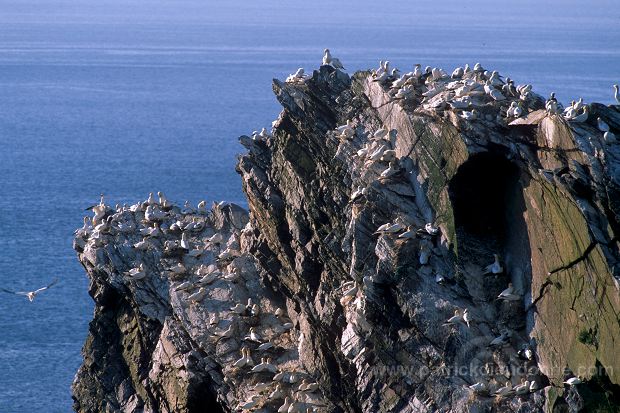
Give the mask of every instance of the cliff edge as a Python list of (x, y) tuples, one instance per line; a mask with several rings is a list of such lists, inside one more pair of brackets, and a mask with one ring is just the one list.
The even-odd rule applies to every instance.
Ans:
[(546, 101), (525, 85), (518, 87), (481, 67), (449, 76), (437, 69), (398, 76), (384, 68), (351, 76), (326, 64), (309, 76), (292, 76), (285, 82), (274, 80), (273, 90), (283, 109), (272, 131), (239, 138), (248, 151), (237, 163), (250, 213), (233, 204), (214, 204), (211, 209), (176, 206), (155, 197), (132, 206), (97, 206), (95, 224), (78, 230), (74, 246), (89, 278), (96, 311), (84, 349), (84, 360), (73, 385), (76, 412), (320, 411), (325, 412), (539, 412), (617, 411), (620, 405), (620, 247), (620, 145), (613, 136), (620, 134), (620, 107), (591, 103), (564, 119), (553, 98)]

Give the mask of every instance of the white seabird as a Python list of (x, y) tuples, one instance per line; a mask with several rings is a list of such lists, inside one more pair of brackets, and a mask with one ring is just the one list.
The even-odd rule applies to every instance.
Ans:
[(583, 107), (583, 112), (580, 114), (575, 116), (568, 120), (575, 122), (584, 122), (588, 119), (589, 113), (589, 109), (587, 105)]
[(478, 382), (474, 384), (470, 386), (469, 385), (469, 389), (479, 394), (481, 393), (485, 393), (487, 390), (487, 385), (481, 382)]
[(617, 104), (620, 105), (620, 93), (619, 86), (616, 84), (613, 85), (614, 89), (614, 97), (615, 99)]
[(390, 162), (389, 166), (385, 170), (381, 172), (380, 177), (382, 179), (387, 179), (397, 174), (400, 170), (398, 166), (397, 162)]
[(238, 360), (233, 363), (233, 366), (237, 368), (240, 368), (244, 367), (247, 363), (246, 349), (247, 348), (243, 347), (241, 349), (241, 356)]
[(514, 289), (512, 283), (509, 283), (507, 288), (500, 293), (497, 298), (498, 299), (508, 301), (517, 301), (521, 299), (521, 295), (515, 294)]
[(274, 390), (271, 394), (268, 395), (269, 399), (280, 399), (284, 396), (284, 392), (283, 392), (280, 384), (277, 384)]
[(181, 248), (185, 249), (186, 250), (190, 250), (191, 248), (191, 247), (187, 238), (187, 234), (184, 232), (183, 231), (180, 243)]
[(141, 263), (138, 267), (130, 269), (127, 273), (127, 274), (131, 279), (136, 280), (140, 280), (146, 277), (146, 272), (143, 263)]
[(497, 389), (494, 394), (501, 397), (506, 397), (513, 394), (514, 392), (513, 387), (510, 382), (507, 381), (504, 386)]
[(201, 287), (198, 291), (192, 294), (188, 297), (188, 300), (192, 302), (198, 302), (202, 300), (206, 295), (207, 291), (204, 287)]
[(230, 311), (235, 313), (240, 314), (244, 313), (246, 310), (246, 306), (243, 304), (239, 303), (230, 309)]
[(345, 69), (339, 59), (332, 56), (329, 49), (325, 48), (327, 49), (324, 49), (324, 54), (322, 62), (323, 65), (329, 65), (335, 68), (336, 69)]
[(478, 113), (476, 109), (471, 110), (473, 111), (463, 111), (460, 115), (460, 117), (466, 120), (474, 120), (478, 117), (477, 116)]
[(255, 327), (250, 327), (249, 332), (250, 334), (243, 339), (246, 340), (260, 343), (262, 339), (262, 337), (255, 331)]
[(583, 383), (582, 382), (582, 380), (578, 377), (572, 377), (563, 382), (565, 384), (572, 386)]
[(433, 226), (433, 224), (431, 223), (426, 223), (424, 229), (428, 235), (434, 236), (438, 234), (439, 232), (439, 227)]
[(287, 396), (285, 399), (284, 404), (280, 406), (280, 408), (276, 411), (279, 413), (287, 413), (291, 405), (291, 401), (290, 397)]
[(259, 399), (260, 401), (260, 396), (258, 395), (253, 395), (250, 400), (244, 403), (238, 404), (238, 408), (242, 410), (250, 410), (254, 408), (258, 403)]
[(455, 309), (454, 311), (454, 315), (447, 320), (444, 324), (445, 325), (454, 325), (463, 322), (463, 317), (462, 317), (460, 309)]
[(412, 239), (416, 237), (417, 232), (412, 226), (408, 226), (410, 227), (407, 227), (407, 231), (404, 232), (399, 235), (398, 238)]
[(599, 117), (597, 119), (597, 125), (598, 129), (602, 132), (607, 132), (610, 130), (609, 125), (605, 122)]
[(44, 287), (31, 291), (23, 291), (25, 292), (19, 291), (15, 292), (4, 288), (0, 288), (0, 292), (1, 291), (12, 294), (26, 296), (30, 302), (34, 302), (33, 301), (38, 294), (50, 288), (55, 285), (58, 281), (57, 277), (51, 283)]
[(484, 270), (483, 275), (489, 274), (493, 274), (495, 275), (503, 273), (504, 269), (500, 262), (500, 259), (498, 254), (494, 254), (494, 262), (485, 267)]
[(523, 378), (522, 377), (521, 384), (515, 386), (513, 389), (514, 390), (516, 395), (521, 395), (529, 393), (530, 382)]
[(393, 223), (388, 223), (384, 224), (377, 228), (376, 232), (373, 234), (388, 233), (394, 233), (399, 232), (405, 228), (405, 227), (398, 219)]

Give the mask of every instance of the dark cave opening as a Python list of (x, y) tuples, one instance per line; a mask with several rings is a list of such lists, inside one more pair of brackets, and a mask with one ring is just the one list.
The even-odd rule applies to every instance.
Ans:
[(457, 238), (461, 238), (465, 234), (480, 239), (492, 240), (501, 245), (505, 244), (509, 218), (508, 213), (512, 208), (508, 207), (513, 201), (515, 189), (519, 179), (519, 169), (511, 162), (501, 156), (489, 153), (479, 153), (471, 156), (469, 160), (459, 167), (458, 171), (449, 184), (449, 193), (453, 208)]

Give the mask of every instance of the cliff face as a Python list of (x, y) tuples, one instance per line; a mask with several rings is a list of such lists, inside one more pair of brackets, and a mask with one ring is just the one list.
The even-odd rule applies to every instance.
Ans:
[[(288, 397), (295, 411), (491, 411), (614, 411), (620, 396), (620, 315), (618, 235), (620, 231), (620, 144), (604, 139), (595, 119), (602, 118), (617, 135), (620, 131), (620, 110), (592, 103), (586, 122), (569, 122), (544, 110), (544, 100), (531, 92), (496, 101), (484, 92), (469, 91), (477, 118), (464, 120), (460, 111), (448, 105), (464, 81), (439, 76), (434, 89), (423, 78), (410, 81), (412, 91), (402, 100), (389, 86), (395, 79), (379, 82), (367, 71), (352, 77), (324, 65), (309, 79), (274, 83), (274, 91), (283, 108), (270, 137), (240, 137), (249, 152), (240, 158), (238, 168), (249, 203), (249, 215), (234, 205), (217, 205), (210, 211), (190, 212), (166, 205), (157, 220), (142, 206), (105, 211), (113, 224), (109, 231), (81, 232), (76, 239), (76, 251), (89, 276), (96, 310), (84, 350), (85, 362), (74, 380), (75, 409), (80, 412), (103, 411), (195, 412), (211, 408), (235, 412), (255, 395), (255, 411), (278, 411)], [(501, 386), (518, 384), (524, 379), (535, 384), (522, 394), (490, 397)], [(138, 231), (158, 223), (163, 233), (150, 237), (146, 251), (132, 247), (143, 238)], [(238, 366), (246, 348), (256, 365), (262, 357), (270, 370), (251, 373), (252, 366)], [(381, 225), (396, 222), (408, 227), (394, 233), (375, 233)], [(500, 274), (483, 274), (498, 253), (504, 269)], [(511, 101), (520, 101), (523, 117), (506, 117)], [(129, 279), (125, 272), (144, 264), (145, 279)], [(467, 309), (467, 321), (445, 324), (455, 311)], [(577, 374), (586, 383), (569, 387), (562, 382)], [(507, 300), (495, 299), (511, 282), (514, 290)], [(300, 383), (318, 383), (318, 390), (299, 391)], [(194, 253), (179, 247), (182, 232)], [(258, 341), (249, 338), (251, 328), (261, 336)], [(351, 131), (334, 130), (349, 121)], [(482, 83), (487, 74), (469, 75)], [(208, 241), (215, 234), (223, 235), (221, 242)], [(477, 383), (486, 388), (474, 391), (468, 387)], [(268, 397), (278, 385), (280, 394)]]

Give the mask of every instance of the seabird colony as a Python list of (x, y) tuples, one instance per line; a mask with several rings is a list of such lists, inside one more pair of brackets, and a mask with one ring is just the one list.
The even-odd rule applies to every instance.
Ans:
[[(161, 263), (171, 283), (171, 291), (189, 306), (197, 305), (209, 295), (208, 286), (217, 281), (236, 283), (244, 269), (235, 260), (241, 255), (237, 230), (226, 240), (222, 233), (215, 232), (204, 242), (197, 240), (197, 234), (209, 230), (208, 210), (204, 201), (194, 208), (187, 200), (182, 208), (175, 206), (159, 191), (157, 199), (152, 192), (146, 201), (129, 206), (117, 206), (113, 209), (106, 205), (102, 196), (99, 204), (92, 208), (94, 217), (84, 219), (84, 226), (76, 234), (76, 242), (80, 248), (102, 248), (114, 234), (138, 232), (143, 237), (132, 244), (134, 250), (144, 252), (161, 248), (164, 254)], [(372, 72), (372, 81), (379, 83), (393, 101), (406, 105), (414, 102), (429, 110), (451, 108), (462, 120), (471, 122), (488, 120), (506, 124), (529, 114), (531, 104), (538, 98), (533, 94), (531, 85), (517, 85), (509, 78), (503, 79), (498, 72), (486, 70), (478, 63), (457, 68), (449, 75), (442, 69), (416, 64), (411, 72), (402, 74), (387, 61), (381, 61), (378, 68)], [(241, 343), (239, 356), (224, 373), (244, 372), (264, 375), (265, 380), (255, 385), (253, 393), (237, 406), (240, 411), (254, 410), (273, 400), (282, 400), (277, 413), (318, 411), (325, 406), (316, 396), (308, 404), (306, 396), (320, 392), (319, 385), (305, 373), (293, 370), (281, 370), (268, 354), (276, 347), (273, 343), (277, 335), (295, 329), (281, 308), (269, 315), (279, 320), (280, 325), (271, 330), (272, 338), (258, 332), (264, 311), (250, 299), (245, 303), (230, 303), (227, 319), (221, 320), (217, 314), (212, 315), (209, 323), (212, 340), (236, 340)], [(375, 179), (385, 182), (397, 179), (405, 169), (394, 148), (397, 131), (383, 128), (367, 132), (351, 118), (333, 131), (334, 136), (344, 141), (361, 134), (368, 136), (368, 141), (354, 156), (367, 168), (384, 165)], [(419, 226), (400, 218), (377, 227), (375, 235), (381, 237), (393, 237), (405, 243), (417, 238), (420, 242), (419, 263), (424, 266), (431, 260), (440, 229), (431, 222)], [(367, 291), (377, 282), (374, 278), (365, 276), (361, 285), (352, 280), (341, 286), (341, 305), (345, 308), (348, 319), (361, 330), (371, 330), (364, 311)], [(522, 378), (521, 383), (514, 386), (509, 383), (494, 389), (481, 381), (468, 387), (473, 393), (509, 397), (539, 390), (539, 381)], [(564, 109), (552, 93), (545, 105), (547, 116), (560, 116), (568, 122), (585, 122), (589, 117), (588, 106), (581, 99)], [(444, 322), (445, 328), (473, 327), (477, 321), (467, 308), (453, 308), (453, 315)], [(125, 276), (130, 283), (144, 283), (152, 276), (142, 263), (127, 269)], [(495, 254), (491, 263), (480, 270), (481, 275), (497, 277), (506, 276), (499, 254)], [(509, 283), (496, 299), (508, 304), (522, 301), (522, 294)], [(487, 344), (490, 349), (499, 350), (510, 341), (514, 332), (503, 328), (497, 337)], [(273, 135), (265, 128), (240, 142), (245, 146), (270, 140)], [(363, 202), (371, 188), (358, 185), (351, 192), (350, 203)], [(313, 77), (300, 68), (286, 79), (287, 83), (302, 84)], [(325, 49), (322, 63), (344, 71), (341, 61)], [(483, 114), (481, 108), (490, 102), (500, 105), (500, 111), (495, 118)], [(598, 127), (609, 143), (615, 138), (606, 123), (598, 118)], [(243, 331), (238, 331), (242, 319), (247, 317), (258, 319), (258, 325)], [(201, 256), (211, 254), (216, 257), (215, 264), (196, 264)], [(535, 357), (531, 348), (526, 344), (520, 351), (522, 357), (531, 360)], [(437, 273), (435, 279), (439, 285), (445, 285), (446, 277)], [(567, 386), (578, 384), (581, 379), (574, 377), (566, 381)], [(303, 96), (292, 96), (303, 111)], [(616, 101), (620, 104), (618, 86), (614, 84)], [(260, 363), (254, 362), (253, 351), (260, 354)]]
[[(515, 85), (512, 79), (503, 77), (496, 71), (485, 70), (480, 63), (471, 66), (458, 67), (449, 75), (443, 69), (415, 64), (412, 71), (403, 74), (396, 68), (390, 68), (390, 61), (379, 61), (379, 67), (371, 72), (372, 81), (381, 85), (391, 101), (397, 101), (403, 106), (414, 104), (428, 110), (449, 109), (466, 122), (492, 121), (505, 125), (515, 122), (534, 111), (541, 97), (534, 94), (530, 84)], [(372, 131), (366, 130), (353, 119), (348, 119), (346, 123), (335, 128), (332, 136), (344, 141), (360, 136), (368, 141), (355, 155), (367, 170), (377, 165), (385, 165), (375, 178), (384, 183), (397, 178), (405, 169), (395, 151), (397, 130), (382, 128)], [(386, 237), (395, 237), (400, 240), (420, 239), (419, 261), (420, 265), (428, 265), (440, 229), (429, 223), (419, 228), (399, 217), (396, 221), (383, 224), (377, 228), (375, 235)], [(354, 325), (363, 328), (368, 325), (363, 312), (366, 291), (377, 281), (367, 275), (360, 286), (352, 280), (341, 286), (341, 303), (347, 310), (347, 318), (351, 317)], [(564, 108), (552, 92), (544, 104), (546, 115), (565, 122), (582, 123), (589, 121), (590, 107), (581, 98)], [(509, 382), (498, 388), (492, 388), (489, 383), (479, 382), (468, 387), (474, 394), (489, 395), (505, 398), (537, 391), (541, 388), (540, 380), (522, 377), (519, 384), (513, 385)], [(476, 321), (467, 308), (456, 308), (453, 315), (443, 325), (447, 327), (464, 326), (469, 327)], [(482, 276), (507, 276), (499, 254), (494, 254), (492, 262), (480, 270)], [(523, 293), (519, 291), (510, 283), (496, 298), (510, 306), (514, 303), (523, 301)], [(498, 336), (488, 343), (488, 348), (499, 351), (510, 342), (514, 332), (506, 328), (501, 328)], [(603, 119), (597, 118), (596, 126), (608, 144), (616, 143), (616, 139), (609, 126)], [(362, 202), (372, 188), (354, 184), (350, 198), (351, 203)], [(329, 49), (325, 49), (322, 63), (338, 70), (344, 70), (341, 61), (332, 56)], [(312, 78), (301, 69), (286, 79), (287, 83), (302, 84)], [(525, 343), (519, 351), (520, 358), (530, 361), (534, 359), (533, 349)], [(483, 108), (491, 104), (501, 110), (495, 115), (483, 114)], [(620, 105), (620, 93), (618, 85), (613, 85), (615, 102)], [(570, 385), (582, 383), (578, 377), (571, 377), (563, 383)], [(446, 277), (437, 273), (435, 279), (438, 284), (445, 285)]]
[[(220, 348), (220, 344), (231, 350), (220, 355), (224, 378), (232, 389), (243, 379), (250, 376), (255, 385), (235, 397), (241, 401), (236, 409), (244, 411), (275, 407), (278, 412), (307, 412), (324, 411), (327, 405), (322, 397), (318, 383), (302, 369), (295, 355), (299, 344), (299, 334), (283, 309), (275, 307), (269, 299), (261, 297), (255, 302), (251, 297), (238, 302), (227, 301), (222, 308), (217, 308), (223, 289), (228, 289), (229, 297), (248, 294), (244, 276), (255, 269), (241, 251), (240, 243), (243, 232), (252, 230), (248, 222), (245, 228), (241, 216), (232, 216), (230, 229), (216, 231), (212, 216), (214, 209), (223, 210), (225, 203), (215, 204), (210, 212), (202, 200), (195, 209), (187, 200), (183, 207), (174, 205), (160, 191), (156, 197), (152, 192), (146, 200), (135, 204), (111, 207), (107, 205), (102, 194), (99, 204), (92, 207), (93, 217), (84, 217), (84, 226), (75, 233), (76, 249), (96, 255), (105, 251), (108, 244), (115, 244), (116, 249), (128, 249), (134, 252), (125, 255), (134, 259), (120, 276), (131, 288), (147, 290), (164, 279), (169, 286), (172, 305), (176, 303), (190, 311), (208, 311), (208, 340)], [(33, 293), (49, 288), (52, 284)], [(261, 134), (268, 136), (264, 128)]]

